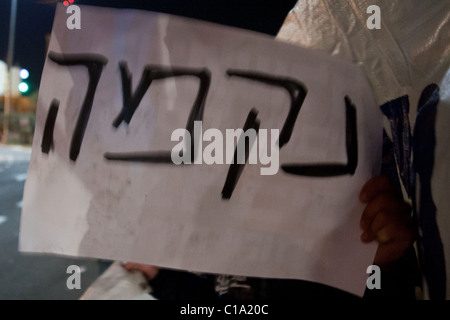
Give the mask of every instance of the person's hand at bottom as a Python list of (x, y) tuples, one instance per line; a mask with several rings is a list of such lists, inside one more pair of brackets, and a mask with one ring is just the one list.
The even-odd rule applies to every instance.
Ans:
[(149, 281), (155, 278), (159, 271), (159, 268), (151, 265), (142, 264), (130, 262), (126, 262), (128, 263), (123, 264), (123, 266), (127, 271), (132, 272), (141, 272), (147, 280), (148, 281)]
[(393, 188), (387, 178), (383, 176), (378, 176), (369, 180), (362, 189), (360, 195), (360, 199), (366, 206), (360, 221), (360, 226), (363, 231), (361, 235), (361, 241), (368, 243), (377, 239), (379, 245), (375, 256), (374, 263), (384, 269), (389, 268), (390, 265), (399, 260), (415, 240), (415, 234), (411, 218), (411, 207), (401, 199), (396, 196)]

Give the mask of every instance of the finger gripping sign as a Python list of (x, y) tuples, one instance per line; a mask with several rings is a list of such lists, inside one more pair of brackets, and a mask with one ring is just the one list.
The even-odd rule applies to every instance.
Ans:
[(376, 246), (360, 243), (359, 219), (364, 209), (357, 196), (363, 183), (379, 171), (382, 133), (381, 117), (364, 75), (358, 67), (325, 54), (280, 42), (264, 35), (214, 24), (149, 12), (80, 6), (83, 22), (82, 29), (70, 30), (65, 27), (66, 16), (63, 6), (58, 6), (40, 88), (32, 156), (25, 188), (19, 250), (106, 259), (132, 261), (165, 267), (204, 272), (275, 278), (303, 279), (323, 283), (360, 295), (364, 292), (367, 266), (372, 264)]

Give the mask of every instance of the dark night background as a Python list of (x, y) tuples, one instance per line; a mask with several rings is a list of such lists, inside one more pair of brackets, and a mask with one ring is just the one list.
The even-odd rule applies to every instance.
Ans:
[[(296, 0), (272, 0), (268, 1), (260, 0), (111, 0), (107, 1), (93, 0), (75, 0), (74, 4), (102, 6), (121, 8), (133, 8), (167, 13), (199, 19), (256, 31), (272, 35), (276, 35), (290, 9), (295, 5)], [(18, 0), (16, 27), (15, 49), (13, 63), (29, 70), (30, 74), (29, 82), (31, 86), (31, 91), (38, 89), (45, 58), (45, 35), (51, 32), (55, 8), (57, 1), (33, 0)], [(6, 61), (11, 4), (11, 0), (0, 0), (0, 60)]]

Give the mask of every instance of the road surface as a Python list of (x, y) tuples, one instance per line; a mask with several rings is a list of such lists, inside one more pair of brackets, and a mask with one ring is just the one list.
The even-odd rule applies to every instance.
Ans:
[[(26, 254), (18, 252), (18, 242), (22, 201), (23, 190), (30, 158), (31, 149), (21, 147), (0, 145), (0, 300), (18, 299), (22, 300), (37, 299), (41, 300), (58, 299), (79, 299), (93, 281), (109, 266), (110, 262), (91, 259), (80, 259), (46, 255)], [(66, 283), (71, 274), (67, 274), (67, 268), (71, 265), (78, 265), (81, 269), (81, 288), (69, 290)]]

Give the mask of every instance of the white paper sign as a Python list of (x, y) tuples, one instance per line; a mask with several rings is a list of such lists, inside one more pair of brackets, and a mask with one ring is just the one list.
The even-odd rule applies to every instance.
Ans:
[[(360, 295), (364, 292), (367, 268), (373, 260), (376, 245), (361, 244), (359, 222), (363, 207), (357, 197), (364, 183), (379, 172), (381, 156), (381, 115), (373, 99), (369, 85), (359, 67), (318, 52), (290, 45), (256, 33), (156, 13), (80, 6), (81, 29), (67, 29), (65, 7), (58, 6), (40, 90), (32, 156), (24, 194), (20, 242), (20, 250), (138, 262), (194, 271), (277, 278), (303, 279), (324, 283)], [(233, 165), (226, 163), (226, 142), (212, 153), (213, 143), (219, 143), (217, 133), (222, 133), (225, 141), (227, 129), (239, 129), (244, 127), (258, 129), (258, 139), (265, 131), (270, 137), (271, 129), (279, 129), (279, 163), (275, 174), (263, 175), (261, 169), (271, 167), (258, 156), (255, 164)], [(189, 129), (201, 164), (173, 164), (170, 153), (186, 136), (171, 139), (175, 129)], [(254, 144), (262, 151), (278, 150), (259, 141)], [(224, 164), (204, 163), (221, 153)], [(228, 156), (233, 158), (234, 146)]]

